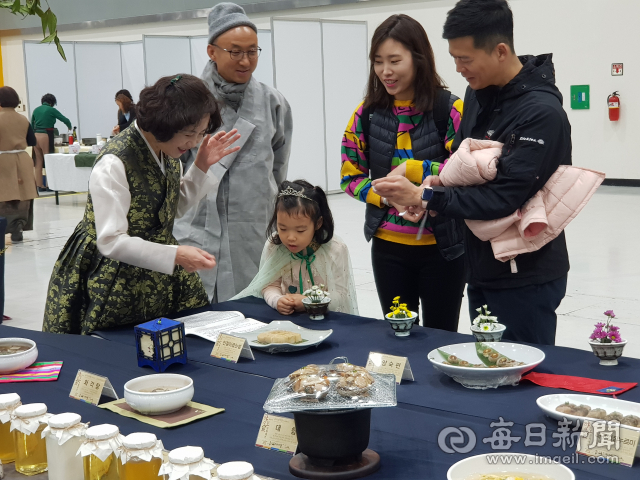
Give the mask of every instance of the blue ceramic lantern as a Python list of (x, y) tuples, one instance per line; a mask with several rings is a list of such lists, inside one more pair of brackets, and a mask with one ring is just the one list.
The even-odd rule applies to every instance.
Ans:
[(184, 323), (164, 318), (160, 318), (135, 326), (136, 344), (139, 367), (150, 366), (157, 372), (164, 372), (168, 366), (174, 363), (187, 364), (187, 358)]

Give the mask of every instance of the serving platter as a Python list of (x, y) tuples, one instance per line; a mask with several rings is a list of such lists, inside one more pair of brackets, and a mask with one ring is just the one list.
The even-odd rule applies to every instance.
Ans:
[[(319, 345), (324, 341), (333, 333), (333, 329), (325, 330), (314, 330), (301, 327), (290, 321), (274, 320), (266, 326), (250, 332), (234, 335), (246, 339), (252, 349), (256, 349), (266, 351), (270, 353), (289, 352), (299, 351), (311, 347)], [(268, 332), (275, 330), (284, 330), (297, 333), (301, 335), (303, 341), (298, 343), (276, 343), (264, 344), (257, 341), (258, 334)]]
[(483, 342), (486, 346), (515, 361), (521, 362), (525, 364), (511, 367), (489, 368), (476, 368), (445, 364), (443, 358), (438, 350), (450, 355), (454, 355), (459, 359), (464, 360), (472, 364), (477, 364), (481, 362), (476, 351), (476, 343), (465, 343), (449, 345), (432, 350), (427, 356), (435, 369), (440, 371), (467, 388), (476, 389), (485, 389), (508, 385), (517, 385), (523, 374), (531, 370), (541, 363), (545, 357), (545, 353), (534, 347), (514, 343), (500, 342)]

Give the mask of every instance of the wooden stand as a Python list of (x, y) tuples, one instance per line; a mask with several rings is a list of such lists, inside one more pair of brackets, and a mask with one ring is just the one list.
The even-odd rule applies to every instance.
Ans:
[(369, 475), (377, 471), (380, 467), (380, 456), (372, 450), (366, 449), (359, 457), (350, 459), (331, 461), (319, 459), (313, 459), (302, 453), (295, 455), (289, 463), (289, 469), (292, 474), (297, 477), (313, 480), (345, 480), (361, 478)]

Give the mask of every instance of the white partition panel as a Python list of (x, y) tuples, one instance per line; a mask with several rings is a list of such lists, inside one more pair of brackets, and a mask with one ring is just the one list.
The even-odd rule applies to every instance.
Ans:
[[(70, 120), (73, 126), (78, 126), (78, 114), (76, 90), (75, 61), (74, 44), (69, 42), (62, 42), (63, 47), (67, 58), (67, 62), (61, 59), (54, 44), (46, 44), (24, 41), (25, 71), (28, 95), (29, 114), (31, 115), (34, 109), (41, 105), (41, 97), (47, 93), (51, 93), (56, 97), (58, 110)], [(67, 132), (67, 128), (62, 122), (58, 121), (55, 126), (63, 133)]]
[(267, 30), (258, 30), (258, 44), (262, 50), (257, 67), (253, 75), (257, 80), (269, 86), (274, 86), (273, 52), (271, 31)]
[(322, 49), (321, 26), (319, 22), (274, 20), (272, 24), (276, 87), (287, 99), (291, 106), (293, 115), (293, 135), (292, 148), (287, 178), (291, 180), (302, 178), (313, 184), (326, 188), (325, 140), (324, 135)]
[(190, 37), (191, 59), (192, 74), (200, 78), (205, 67), (209, 60), (207, 52), (208, 38), (207, 36), (199, 36), (197, 37)]
[(358, 23), (334, 22), (322, 21), (323, 43), (324, 89), (325, 100), (326, 144), (328, 191), (340, 191), (341, 142), (344, 131), (350, 117), (357, 106), (363, 99), (368, 77), (368, 48), (367, 27), (365, 23)]
[(107, 139), (117, 122), (117, 116), (118, 108), (114, 101), (116, 92), (122, 88), (122, 68), (119, 43), (79, 43), (75, 44), (76, 63), (77, 67), (76, 78), (79, 103), (79, 134), (81, 138), (94, 137), (98, 134)]
[(138, 101), (140, 91), (145, 87), (144, 64), (144, 51), (142, 41), (132, 42), (121, 43), (122, 79), (122, 88), (127, 89), (132, 95), (134, 102)]
[(192, 71), (191, 62), (191, 54), (190, 41), (189, 37), (171, 36), (148, 36), (143, 36), (144, 52), (145, 79), (147, 85), (153, 85), (160, 77), (184, 73), (189, 73)]

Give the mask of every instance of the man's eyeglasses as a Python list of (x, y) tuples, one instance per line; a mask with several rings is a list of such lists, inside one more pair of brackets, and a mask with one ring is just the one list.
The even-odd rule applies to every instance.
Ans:
[(238, 49), (227, 50), (215, 44), (211, 44), (214, 46), (224, 51), (229, 53), (231, 59), (238, 61), (244, 57), (245, 53), (249, 59), (253, 60), (259, 57), (262, 50), (260, 47), (254, 48), (247, 51), (243, 51)]

